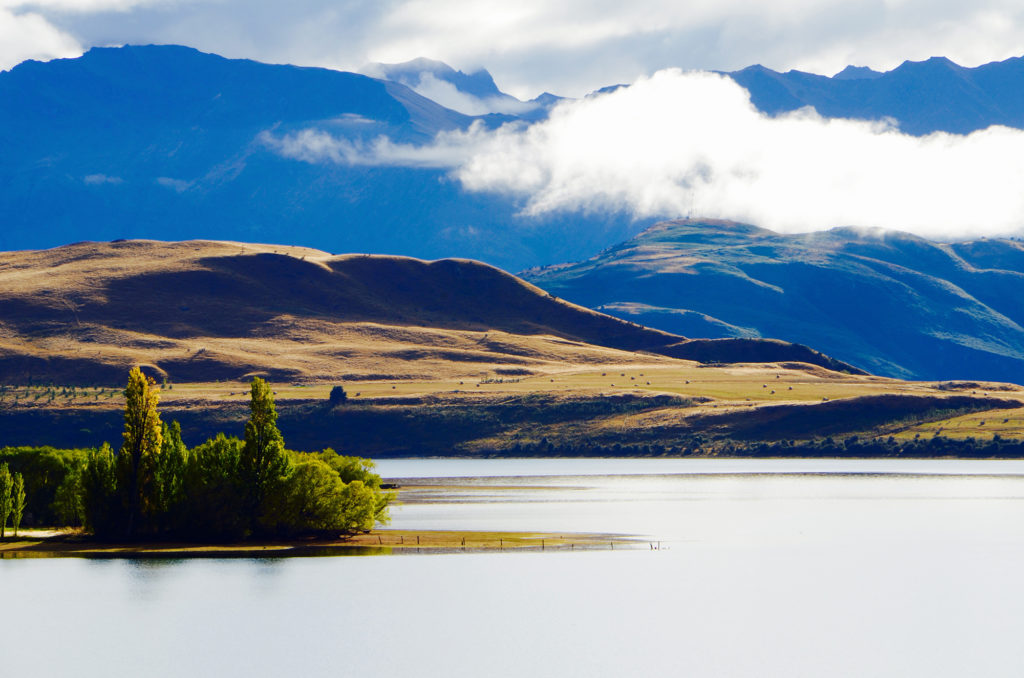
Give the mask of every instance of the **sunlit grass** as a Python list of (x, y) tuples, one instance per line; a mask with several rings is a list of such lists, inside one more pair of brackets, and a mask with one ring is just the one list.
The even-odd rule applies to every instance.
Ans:
[(899, 439), (919, 437), (929, 437), (937, 435), (955, 439), (964, 439), (970, 437), (977, 439), (990, 439), (997, 435), (1006, 438), (1024, 438), (1024, 408), (997, 410), (968, 414), (941, 421), (925, 423), (910, 428), (893, 435)]

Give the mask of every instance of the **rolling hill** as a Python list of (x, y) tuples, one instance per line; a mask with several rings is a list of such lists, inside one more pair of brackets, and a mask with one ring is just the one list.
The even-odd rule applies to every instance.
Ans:
[(633, 239), (585, 261), (523, 272), (523, 277), (546, 290), (580, 304), (664, 330), (692, 336), (731, 337), (776, 337), (817, 347), (827, 353), (876, 374), (915, 379), (973, 379), (1024, 382), (1024, 243), (990, 238), (972, 242), (938, 243), (904, 233), (843, 228), (813, 234), (785, 235), (743, 224), (705, 220), (682, 220), (659, 223)]
[(494, 267), (468, 260), (425, 261), (401, 257), (331, 254), (304, 248), (205, 241), (176, 242), (124, 241), (108, 243), (80, 243), (49, 250), (0, 253), (0, 383), (46, 382), (119, 384), (131, 364), (145, 364), (154, 375), (177, 382), (240, 379), (256, 373), (293, 381), (352, 380), (432, 375), (457, 376), (528, 374), (572, 365), (686, 359), (708, 362), (763, 362), (796, 361), (854, 372), (858, 371), (805, 347), (777, 341), (695, 340), (646, 328), (564, 302)]
[[(291, 444), (303, 449), (333, 447), (366, 456), (421, 455), (824, 454), (958, 454), (955, 441), (971, 436), (989, 440), (971, 454), (1000, 455), (994, 436), (1016, 440), (1024, 430), (1023, 389), (1006, 384), (973, 382), (907, 382), (867, 374), (803, 346), (759, 338), (687, 339), (579, 307), (486, 264), (465, 260), (426, 261), (395, 256), (335, 255), (307, 248), (211, 241), (123, 241), (107, 243), (85, 242), (53, 249), (0, 253), (0, 445), (92, 446), (119, 439), (124, 403), (121, 389), (129, 366), (139, 364), (160, 383), (163, 418), (181, 422), (191, 445), (219, 432), (239, 433), (247, 415), (247, 380), (258, 374), (273, 381), (282, 426)], [(869, 442), (852, 449), (829, 437), (852, 435)], [(349, 396), (340, 404), (327, 396), (340, 383)], [(919, 432), (927, 430), (940, 446), (925, 447)], [(776, 447), (796, 439), (799, 447)]]

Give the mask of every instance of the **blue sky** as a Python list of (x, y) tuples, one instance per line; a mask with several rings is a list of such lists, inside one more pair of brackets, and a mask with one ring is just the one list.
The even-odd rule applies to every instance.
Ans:
[(776, 0), (770, 3), (745, 0), (560, 0), (501, 0), (350, 0), (344, 2), (317, 0), (0, 0), (0, 68), (9, 68), (24, 59), (75, 56), (89, 47), (130, 43), (179, 43), (227, 56), (356, 70), (373, 61), (396, 62), (424, 56), (443, 60), (465, 70), (487, 66), (504, 90), (526, 99), (546, 90), (574, 97), (610, 83), (630, 82), (666, 67), (731, 70), (758, 63), (781, 70), (796, 68), (830, 75), (849, 63), (887, 70), (904, 61), (942, 55), (969, 66), (1024, 54), (1024, 4), (1017, 0)]

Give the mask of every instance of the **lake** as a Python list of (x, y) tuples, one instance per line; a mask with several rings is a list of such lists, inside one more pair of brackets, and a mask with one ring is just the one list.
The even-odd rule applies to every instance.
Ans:
[(4, 675), (151, 676), (293, 675), (594, 676), (1021, 676), (1024, 663), (1024, 461), (812, 460), (387, 460), (379, 463), (381, 474), (403, 483), (409, 503), (394, 507), (392, 527), (404, 529), (470, 529), (643, 534), (644, 548), (624, 551), (536, 552), (239, 560), (141, 561), (64, 559), (0, 560), (0, 652)]

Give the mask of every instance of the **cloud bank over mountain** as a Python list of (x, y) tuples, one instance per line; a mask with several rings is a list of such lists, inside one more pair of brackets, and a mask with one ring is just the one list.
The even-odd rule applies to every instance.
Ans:
[(626, 3), (603, 0), (523, 0), (513, 3), (497, 0), (349, 0), (292, 0), (286, 7), (270, 0), (0, 0), (0, 68), (8, 68), (23, 59), (69, 56), (91, 46), (158, 43), (185, 44), (226, 56), (354, 70), (368, 62), (400, 62), (427, 55), (463, 69), (486, 66), (510, 93), (524, 100), (546, 91), (575, 97), (613, 82), (629, 82), (667, 67), (732, 70), (758, 62), (775, 69), (798, 68), (831, 75), (850, 63), (888, 70), (906, 59), (917, 60), (940, 54), (968, 66), (1018, 55), (1024, 42), (1024, 7), (1016, 0), (853, 2), (845, 0), (780, 0), (766, 4), (743, 0), (636, 0)]
[(746, 91), (724, 75), (669, 69), (610, 93), (560, 103), (546, 120), (532, 125), (519, 122), (491, 130), (478, 122), (466, 131), (443, 132), (427, 146), (396, 144), (383, 137), (359, 146), (314, 129), (277, 137), (267, 133), (262, 140), (281, 155), (305, 162), (447, 168), (466, 190), (511, 195), (521, 199), (524, 213), (627, 211), (639, 218), (697, 215), (751, 222), (781, 232), (812, 231), (841, 225), (898, 229), (929, 237), (970, 237), (1018, 233), (1024, 226), (1024, 131), (995, 126), (968, 135), (934, 134), (918, 137), (901, 133), (895, 126), (883, 123), (823, 118), (809, 109), (774, 117), (756, 111)]

